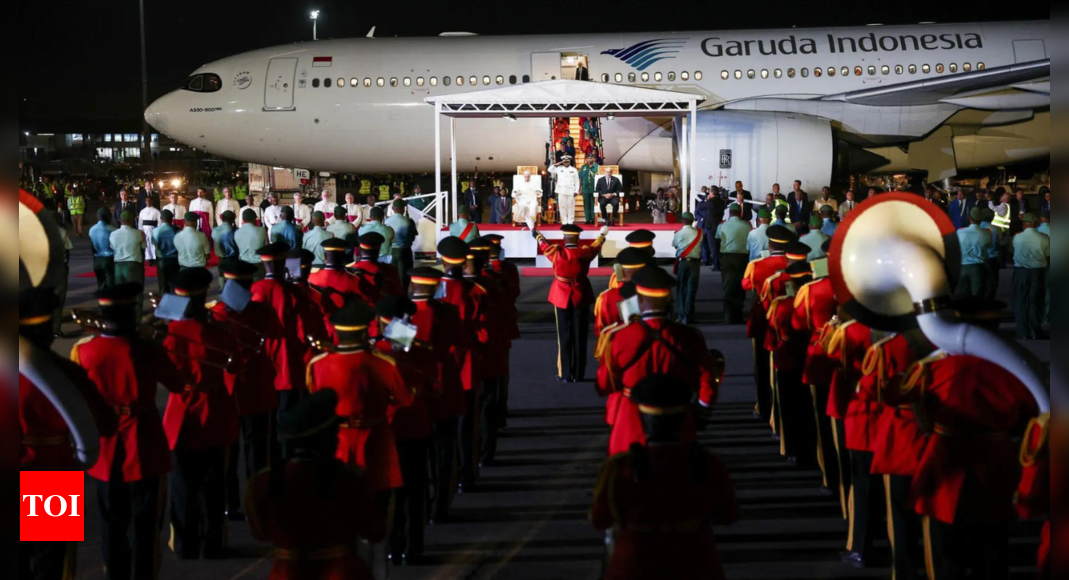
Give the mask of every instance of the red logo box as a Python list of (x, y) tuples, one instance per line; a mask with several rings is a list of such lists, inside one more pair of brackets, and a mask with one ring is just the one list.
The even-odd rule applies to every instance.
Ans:
[(84, 542), (85, 515), (84, 472), (27, 472), (20, 472), (20, 541), (75, 542)]

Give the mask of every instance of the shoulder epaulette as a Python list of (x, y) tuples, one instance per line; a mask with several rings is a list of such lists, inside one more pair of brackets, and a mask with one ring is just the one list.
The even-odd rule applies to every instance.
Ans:
[(393, 366), (397, 366), (396, 360), (392, 357), (381, 352), (377, 350), (373, 350), (369, 352), (371, 352), (373, 356), (388, 363)]
[(841, 363), (845, 368), (847, 364), (845, 349), (846, 333), (849, 327), (856, 323), (855, 319), (847, 322), (840, 324), (830, 338), (825, 350), (829, 355), (834, 352), (839, 351)]
[(750, 279), (752, 285), (756, 264), (761, 260), (757, 260), (749, 263), (745, 271), (744, 275), (744, 279)]
[(612, 341), (613, 335), (628, 327), (631, 323), (618, 322), (604, 329), (598, 340), (595, 352), (595, 358), (601, 360), (602, 356), (610, 352), (610, 346)]
[(908, 394), (918, 387), (922, 389), (922, 395), (927, 386), (930, 379), (931, 369), (931, 364), (944, 359), (948, 356), (945, 352), (937, 351), (929, 356), (912, 364), (905, 372), (907, 379), (903, 382), (901, 390), (902, 394)]
[(312, 372), (315, 364), (319, 362), (328, 357), (331, 353), (324, 353), (314, 358), (308, 363), (306, 373), (306, 384), (310, 391), (314, 385)]
[(801, 287), (797, 293), (795, 298), (794, 305), (795, 309), (805, 307), (808, 311), (808, 302), (810, 287), (817, 282), (811, 282)]
[(772, 287), (772, 283), (783, 275), (783, 272), (778, 272), (767, 279), (765, 283), (760, 292), (760, 297), (762, 301), (767, 300)]
[(214, 302), (207, 303), (205, 304), (205, 308), (209, 310), (211, 310), (215, 308), (219, 303), (218, 301), (212, 301)]
[(89, 343), (98, 337), (96, 335), (92, 335), (83, 338), (76, 343), (72, 349), (70, 358), (73, 363), (81, 365), (79, 350), (80, 347)]

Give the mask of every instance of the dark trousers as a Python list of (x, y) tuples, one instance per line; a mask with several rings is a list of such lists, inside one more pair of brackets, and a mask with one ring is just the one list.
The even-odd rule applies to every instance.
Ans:
[(1009, 576), (1009, 528), (1005, 525), (947, 524), (926, 517), (923, 521), (929, 580), (964, 580), (971, 569), (971, 580), (1007, 580)]
[(754, 372), (756, 388), (757, 412), (765, 422), (771, 421), (773, 414), (773, 398), (771, 370), (771, 355), (763, 346), (763, 339), (752, 338), (754, 365)]
[(493, 461), (496, 454), (499, 432), (504, 427), (505, 412), (505, 397), (504, 393), (505, 378), (484, 380), (481, 395), (481, 416), (480, 420), (481, 434), (480, 462), (484, 464)]
[(169, 293), (173, 293), (174, 289), (174, 280), (180, 269), (178, 258), (157, 258), (157, 276), (160, 294), (162, 296)]
[(160, 527), (162, 520), (162, 479), (150, 478), (135, 482), (123, 483), (121, 460), (114, 463), (111, 483), (96, 481), (97, 497), (101, 513), (101, 536), (106, 580), (153, 580), (156, 576), (160, 546)]
[(63, 322), (62, 314), (66, 301), (68, 292), (70, 272), (68, 267), (63, 267), (64, 273), (61, 278), (57, 281), (55, 290), (56, 300), (53, 316), (53, 333), (57, 336), (61, 334)]
[(817, 459), (823, 475), (823, 484), (825, 488), (835, 491), (840, 491), (841, 477), (835, 444), (832, 423), (826, 412), (830, 392), (827, 386), (810, 385), (810, 393), (812, 398), (817, 439)]
[(999, 258), (988, 258), (987, 263), (987, 274), (984, 291), (984, 296), (989, 299), (995, 299), (997, 295), (999, 284), (1001, 268), (1001, 263)]
[(105, 288), (109, 288), (115, 285), (114, 261), (114, 257), (94, 257), (94, 272), (97, 280), (98, 288), (98, 292), (102, 292)]
[(447, 517), (458, 482), (457, 464), (458, 434), (458, 421), (451, 418), (438, 421), (434, 424), (431, 451), (431, 482), (430, 486), (432, 494), (431, 507), (431, 520), (441, 522)]
[(684, 324), (696, 324), (696, 297), (698, 290), (701, 271), (701, 264), (698, 260), (684, 259), (679, 263), (677, 285), (677, 318)]
[(269, 412), (256, 415), (240, 417), (241, 440), (233, 444), (228, 457), (227, 482), (227, 511), (232, 514), (240, 512), (243, 504), (240, 481), (240, 456), (244, 456), (244, 477), (246, 482), (258, 473), (271, 465), (271, 452), (273, 445), (271, 429), (273, 413)]
[(563, 379), (574, 381), (584, 380), (587, 361), (587, 344), (589, 328), (590, 308), (586, 306), (581, 307), (571, 306), (566, 309), (555, 308), (558, 343), (558, 376)]
[(725, 319), (728, 324), (736, 325), (744, 323), (745, 292), (742, 287), (742, 283), (749, 260), (749, 255), (745, 253), (723, 253), (721, 257), (722, 281), (722, 290), (724, 295), (725, 311)]
[(981, 264), (975, 265), (962, 265), (961, 272), (956, 297), (960, 298), (971, 297), (983, 297), (985, 288), (985, 280), (987, 276), (986, 266)]
[(404, 287), (407, 290), (409, 283), (408, 272), (414, 267), (414, 259), (411, 247), (407, 248), (392, 248), (391, 253), (393, 260), (393, 265), (397, 268)]
[(220, 556), (223, 548), (225, 520), (225, 478), (226, 466), (224, 449), (182, 450), (181, 442), (173, 454), (174, 469), (171, 474), (171, 514), (174, 552), (179, 559), (214, 559)]
[[(279, 401), (279, 405), (278, 414), (291, 410), (300, 402), (301, 396), (299, 391), (295, 390), (278, 391)], [(277, 453), (276, 460), (287, 460), (291, 458), (292, 450), (292, 445), (281, 441), (276, 441), (277, 450), (273, 454)]]
[(918, 580), (917, 569), (924, 560), (924, 556), (921, 550), (921, 540), (922, 536), (921, 519), (914, 509), (909, 499), (912, 486), (912, 478), (908, 477), (884, 475), (884, 483), (887, 499), (888, 521), (888, 531), (893, 553), (894, 580)]
[(701, 260), (704, 265), (711, 266), (718, 271), (721, 269), (721, 250), (716, 229), (705, 229), (703, 232), (702, 249), (702, 255)]
[(882, 480), (871, 475), (871, 470), (874, 459), (874, 453), (850, 451), (852, 466), (852, 490), (850, 498), (850, 535), (847, 550), (860, 553), (864, 559), (870, 556), (875, 538), (876, 526), (882, 523), (885, 510), (884, 492)]
[(77, 543), (69, 542), (19, 542), (19, 580), (72, 580), (75, 576), (77, 547)]
[[(619, 218), (620, 202), (618, 196), (610, 199), (603, 198), (599, 198), (602, 216), (608, 225), (613, 226)], [(607, 212), (609, 207), (613, 208), (612, 213)]]
[(144, 285), (144, 264), (140, 262), (124, 262), (120, 263), (115, 263), (114, 267), (115, 271), (115, 284), (118, 285), (132, 283)]
[(398, 441), (397, 448), (404, 485), (396, 491), (394, 519), (390, 545), (392, 553), (397, 555), (404, 554), (410, 557), (423, 555), (424, 547), (425, 524), (428, 496), (428, 453), (430, 445), (430, 439)]
[(459, 482), (465, 486), (473, 486), (478, 477), (478, 461), (480, 447), (479, 443), (480, 429), (479, 424), (482, 411), (480, 401), (480, 392), (473, 390), (465, 393), (467, 401), (467, 412), (460, 417), (458, 422), (459, 476)]
[(586, 225), (593, 225), (596, 223), (595, 206), (595, 196), (593, 192), (582, 192), (584, 217)]
[(1013, 299), (1014, 311), (1019, 336), (1032, 340), (1038, 339), (1041, 335), (1046, 303), (1046, 283), (1047, 269), (1018, 268), (1014, 269), (1014, 295)]
[(817, 440), (816, 423), (811, 412), (812, 406), (812, 396), (810, 390), (802, 383), (802, 370), (778, 371), (778, 387), (779, 411), (781, 418), (781, 444), (788, 457), (796, 458), (798, 467), (811, 467), (817, 465)]

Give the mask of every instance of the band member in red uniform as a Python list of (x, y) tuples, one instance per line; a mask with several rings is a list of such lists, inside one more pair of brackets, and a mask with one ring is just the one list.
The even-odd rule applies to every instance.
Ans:
[(386, 537), (386, 518), (374, 503), (374, 492), (363, 470), (351, 465), (343, 465), (335, 456), (339, 434), (337, 414), (338, 395), (328, 388), (310, 396), (291, 410), (280, 414), (278, 435), (293, 451), (292, 458), (257, 475), (248, 484), (245, 506), (253, 536), (274, 546), (274, 560), (270, 580), (315, 580), (330, 579), (373, 580), (372, 572), (356, 553), (357, 540), (364, 539), (376, 544)]
[(620, 290), (624, 284), (631, 282), (635, 273), (646, 266), (654, 265), (653, 260), (644, 252), (633, 247), (622, 250), (616, 259), (616, 265), (620, 266), (622, 272), (621, 283), (616, 287), (611, 286), (597, 298), (594, 310), (596, 336), (600, 337), (605, 330), (613, 326), (628, 322), (620, 319), (619, 304), (623, 299), (620, 295)]
[(456, 489), (457, 467), (457, 447), (459, 419), (465, 414), (466, 402), (457, 359), (452, 351), (455, 344), (456, 332), (463, 325), (457, 307), (434, 298), (441, 284), (444, 273), (432, 267), (419, 267), (410, 271), (411, 282), (410, 295), (417, 308), (411, 322), (417, 327), (416, 350), (421, 358), (429, 358), (437, 368), (432, 394), (427, 401), (433, 426), (433, 442), (430, 480), (432, 491), (430, 520), (434, 523), (443, 523), (447, 520), (450, 505)]
[[(1064, 435), (1064, 423), (1058, 424), (1052, 423), (1050, 415), (1046, 414), (1033, 419), (1025, 433), (1021, 451), (1022, 476), (1017, 493), (1017, 511), (1021, 518), (1028, 519), (1044, 517), (1048, 520), (1041, 533), (1037, 566), (1040, 580), (1050, 580), (1051, 526), (1055, 518), (1062, 527), (1065, 521), (1063, 512), (1064, 500), (1059, 492), (1051, 495), (1051, 489), (1062, 490), (1065, 446)], [(1057, 553), (1068, 554), (1069, 541), (1064, 534), (1059, 534), (1062, 538)], [(1051, 445), (1056, 445), (1062, 455), (1052, 461)]]
[[(490, 253), (489, 270), (497, 274), (508, 295), (508, 301), (505, 307), (507, 320), (504, 324), (508, 339), (505, 347), (504, 358), (506, 362), (510, 360), (513, 342), (521, 337), (518, 322), (518, 311), (517, 306), (521, 293), (520, 276), (518, 266), (502, 259), (503, 252), (501, 244), (505, 237), (496, 234), (485, 236), (493, 246)], [(502, 405), (502, 428), (507, 427), (509, 390), (511, 371), (510, 365), (507, 365), (505, 377), (503, 381), (501, 407)]]
[[(628, 244), (628, 248), (632, 248), (639, 250), (651, 260), (655, 259), (656, 253), (654, 246), (656, 236), (652, 231), (641, 229), (632, 232), (626, 236), (625, 240)], [(614, 266), (614, 271), (610, 278), (609, 289), (618, 288), (624, 284), (624, 274), (622, 266), (617, 262)]]
[[(832, 494), (838, 489), (841, 495), (845, 496), (844, 490), (849, 486), (843, 482), (835, 448), (831, 422), (826, 412), (829, 395), (828, 391), (834, 369), (834, 362), (829, 359), (824, 351), (822, 339), (827, 326), (836, 315), (839, 307), (830, 278), (824, 277), (802, 287), (797, 293), (791, 325), (797, 335), (809, 338), (802, 385), (808, 385), (812, 396), (817, 430), (817, 447), (818, 459), (823, 475), (823, 486), (825, 493)], [(826, 258), (812, 262), (814, 274), (824, 265), (828, 262)]]
[(444, 289), (443, 301), (457, 307), (462, 321), (460, 336), (455, 337), (457, 345), (456, 349), (466, 401), (464, 414), (460, 417), (458, 429), (459, 469), (459, 489), (462, 493), (473, 491), (478, 474), (479, 435), (478, 420), (481, 411), (480, 394), (482, 389), (484, 352), (490, 339), (490, 329), (487, 323), (488, 306), (485, 292), (480, 291), (465, 278), (465, 269), (470, 251), (467, 243), (455, 237), (449, 237), (441, 241), (438, 248), (447, 271), (443, 279)]
[[(80, 471), (84, 469), (75, 456), (71, 446), (70, 429), (60, 413), (45, 395), (20, 373), (18, 387), (19, 431), (19, 471)], [(111, 409), (98, 393), (94, 384), (80, 366), (53, 354), (51, 348), (54, 341), (53, 314), (55, 309), (56, 293), (54, 287), (38, 287), (20, 292), (18, 296), (19, 336), (47, 353), (51, 363), (61, 371), (74, 385), (88, 404), (102, 439), (114, 435), (117, 421)], [(20, 578), (39, 580), (73, 579), (75, 575), (77, 544), (68, 542), (19, 542)]]
[(894, 576), (896, 580), (912, 580), (918, 577), (916, 572), (924, 556), (919, 550), (921, 539), (920, 519), (909, 501), (912, 479), (927, 443), (927, 438), (910, 405), (890, 405), (896, 398), (895, 393), (885, 394), (893, 378), (903, 373), (914, 363), (930, 354), (935, 349), (918, 329), (907, 332), (893, 335), (875, 344), (867, 353), (863, 368), (864, 376), (858, 384), (859, 398), (874, 400), (887, 405), (876, 422), (872, 445), (873, 451), (872, 475), (883, 477), (888, 509), (889, 532), (894, 560)]
[[(287, 259), (287, 267), (291, 274), (289, 280), (293, 293), (297, 310), (298, 334), (303, 350), (302, 356), (305, 367), (319, 352), (313, 347), (312, 342), (325, 340), (328, 336), (333, 338), (328, 326), (329, 320), (326, 311), (333, 306), (324, 295), (309, 285), (308, 281), (315, 256), (311, 251), (300, 249), (289, 252)], [(303, 374), (298, 382), (293, 387), (304, 393), (306, 389)], [(293, 272), (299, 267), (300, 274), (295, 276)]]
[[(630, 398), (632, 389), (647, 376), (658, 374), (672, 376), (697, 396), (699, 410), (703, 418), (709, 415), (717, 401), (722, 373), (716, 369), (703, 335), (697, 329), (673, 322), (671, 318), (671, 292), (675, 285), (674, 277), (658, 267), (649, 267), (636, 273), (633, 280), (638, 293), (642, 319), (610, 332), (603, 350), (597, 385), (599, 394), (621, 393), (610, 440), (609, 455), (626, 452), (634, 444), (646, 444), (637, 405)], [(696, 438), (695, 418), (689, 415), (684, 436), (688, 442)]]
[[(1010, 438), (1039, 413), (1033, 396), (1019, 380), (996, 364), (975, 357), (935, 355), (917, 363), (907, 371), (901, 388), (887, 388), (887, 394), (896, 392), (902, 395), (894, 404), (914, 404), (920, 413), (918, 420), (933, 432), (914, 476), (911, 497), (914, 509), (922, 516), (929, 579), (963, 578), (971, 569), (973, 578), (999, 579), (1009, 577), (1009, 526), (1016, 518), (1014, 496), (1021, 478), (1019, 449)], [(955, 305), (960, 320), (997, 332), (1003, 304), (992, 301), (971, 301)]]
[(615, 547), (604, 580), (653, 580), (668, 579), (723, 580), (725, 576), (713, 534), (712, 525), (731, 525), (740, 519), (740, 509), (729, 472), (721, 460), (685, 435), (692, 411), (693, 391), (672, 375), (652, 375), (639, 382), (632, 391), (631, 400), (637, 407), (647, 445), (633, 444), (628, 451), (610, 457), (602, 468), (589, 518), (597, 530), (616, 530)]
[(751, 291), (758, 294), (751, 311), (747, 327), (747, 336), (752, 340), (755, 359), (755, 375), (757, 395), (757, 412), (762, 419), (771, 422), (773, 411), (770, 353), (762, 347), (767, 331), (767, 313), (759, 296), (767, 280), (787, 267), (787, 259), (785, 255), (786, 246), (797, 239), (796, 234), (786, 227), (775, 226), (768, 229), (766, 233), (769, 239), (770, 256), (750, 263), (746, 270), (742, 284), (744, 291)]
[(492, 465), (496, 454), (498, 435), (504, 424), (504, 392), (509, 370), (509, 345), (512, 333), (511, 307), (511, 297), (496, 273), (489, 266), (489, 259), (495, 245), (484, 236), (470, 243), (468, 259), (465, 268), (465, 279), (474, 286), (473, 294), (485, 293), (485, 301), (488, 307), (484, 311), (484, 323), (490, 330), (489, 339), (483, 354), (483, 379), (480, 397), (481, 408), (479, 420), (480, 430), (479, 463), (481, 467)]
[(272, 309), (278, 327), (282, 332), (282, 337), (266, 337), (265, 352), (272, 361), (275, 379), (274, 385), (279, 397), (279, 408), (284, 411), (295, 406), (301, 394), (299, 390), (294, 390), (294, 385), (302, 381), (305, 367), (303, 359), (306, 348), (302, 343), (299, 333), (298, 311), (294, 291), (286, 282), (288, 275), (285, 260), (290, 248), (284, 243), (276, 243), (263, 247), (258, 251), (266, 270), (266, 278), (252, 285), (253, 302), (266, 305)]
[(351, 302), (334, 314), (330, 319), (339, 342), (334, 351), (317, 357), (308, 365), (307, 382), (309, 391), (313, 393), (326, 389), (334, 390), (339, 396), (337, 414), (341, 419), (341, 428), (336, 457), (346, 463), (367, 469), (367, 483), (377, 495), (380, 507), (387, 507), (392, 490), (402, 487), (402, 477), (394, 433), (389, 423), (395, 409), (412, 405), (414, 395), (406, 386), (394, 360), (370, 347), (367, 330), (375, 317), (374, 311), (360, 302)]
[(202, 268), (182, 270), (175, 278), (175, 295), (189, 300), (185, 319), (169, 323), (164, 345), (174, 364), (188, 381), (183, 393), (171, 393), (163, 422), (173, 456), (174, 468), (171, 477), (171, 494), (172, 548), (179, 559), (214, 559), (220, 557), (225, 545), (225, 499), (226, 453), (238, 438), (238, 421), (235, 403), (227, 388), (224, 372), (242, 372), (230, 365), (226, 353), (233, 351), (233, 345), (207, 322), (206, 295), (212, 281), (212, 273)]
[(85, 370), (102, 397), (112, 409), (119, 425), (116, 434), (101, 437), (101, 456), (87, 474), (96, 481), (97, 498), (102, 518), (101, 533), (104, 565), (108, 579), (155, 578), (158, 561), (163, 495), (163, 479), (172, 467), (167, 440), (156, 404), (157, 385), (162, 385), (172, 393), (182, 394), (186, 381), (161, 347), (139, 339), (137, 314), (142, 294), (141, 285), (129, 284), (105, 289), (99, 298), (103, 333), (80, 340), (71, 351), (71, 360)]
[(370, 232), (359, 237), (360, 260), (346, 267), (351, 273), (361, 279), (363, 288), (369, 289), (375, 289), (374, 296), (365, 296), (365, 299), (374, 298), (368, 304), (375, 304), (383, 297), (389, 295), (404, 295), (404, 290), (401, 279), (396, 267), (379, 262), (379, 258), (385, 239), (382, 235), (374, 232)]
[[(434, 395), (437, 376), (437, 364), (426, 344), (414, 344), (408, 351), (384, 338), (375, 342), (375, 348), (387, 356), (393, 357), (408, 389), (415, 395), (411, 406), (397, 409), (391, 422), (396, 439), (403, 484), (396, 492), (394, 514), (390, 544), (390, 559), (396, 566), (417, 564), (424, 551), (424, 530), (428, 497), (428, 463), (432, 426), (428, 403)], [(379, 335), (384, 336), (385, 329), (395, 320), (410, 320), (418, 312), (415, 303), (406, 296), (390, 296), (381, 300), (377, 307)]]
[(797, 290), (812, 281), (812, 269), (809, 263), (803, 260), (792, 262), (776, 280), (787, 280), (783, 293), (775, 298), (770, 294), (771, 301), (768, 309), (769, 327), (765, 348), (772, 352), (776, 405), (781, 441), (781, 454), (786, 455), (794, 466), (807, 467), (817, 466), (816, 443), (816, 422), (811, 411), (811, 395), (802, 382), (809, 339), (806, 335), (796, 335), (792, 324)]
[(550, 291), (549, 301), (555, 309), (558, 343), (558, 381), (573, 383), (585, 380), (587, 352), (587, 335), (589, 327), (590, 309), (594, 302), (593, 290), (589, 278), (590, 265), (597, 256), (609, 229), (603, 228), (599, 237), (590, 245), (580, 246), (579, 240), (583, 229), (573, 225), (565, 225), (562, 229), (564, 236), (564, 247), (549, 243), (536, 229), (533, 234), (543, 252), (553, 265), (555, 279)]
[[(222, 301), (210, 305), (213, 321), (221, 323), (212, 327), (225, 334), (230, 344), (237, 346), (230, 351), (239, 359), (241, 372), (235, 374), (227, 373), (225, 379), (236, 406), (241, 434), (241, 448), (236, 441), (229, 452), (227, 478), (227, 512), (232, 521), (244, 520), (241, 510), (242, 495), (240, 491), (238, 472), (239, 457), (243, 454), (245, 459), (244, 470), (246, 481), (268, 466), (273, 453), (278, 454), (275, 445), (274, 418), (279, 407), (278, 393), (275, 389), (275, 368), (265, 348), (268, 340), (279, 341), (284, 335), (273, 310), (266, 304), (249, 302), (240, 313)], [(259, 268), (255, 265), (239, 261), (231, 261), (220, 267), (227, 286), (233, 284), (250, 293)]]
[(369, 300), (377, 291), (372, 288), (368, 288), (365, 282), (361, 279), (348, 273), (345, 269), (347, 263), (345, 253), (348, 248), (348, 243), (344, 239), (334, 238), (322, 242), (322, 246), (325, 256), (325, 267), (312, 272), (308, 281), (310, 286), (322, 294), (325, 298), (325, 313), (328, 317), (335, 311), (341, 308), (350, 297), (358, 298), (370, 305)]

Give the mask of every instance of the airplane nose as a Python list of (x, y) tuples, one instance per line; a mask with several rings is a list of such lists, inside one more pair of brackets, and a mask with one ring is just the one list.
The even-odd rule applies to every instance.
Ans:
[(151, 104), (145, 112), (144, 117), (147, 123), (162, 133), (169, 134), (170, 124), (170, 120), (173, 119), (175, 112), (172, 106), (175, 100), (172, 93), (162, 97)]

